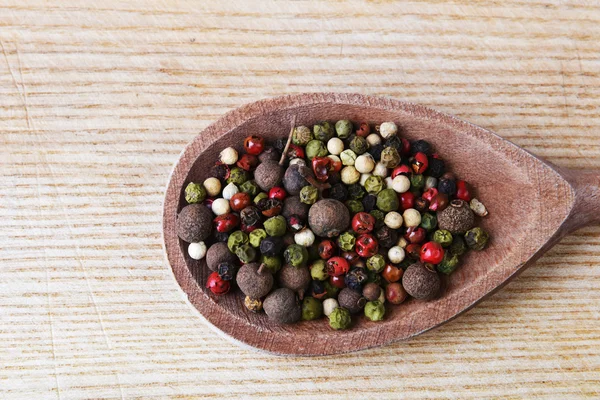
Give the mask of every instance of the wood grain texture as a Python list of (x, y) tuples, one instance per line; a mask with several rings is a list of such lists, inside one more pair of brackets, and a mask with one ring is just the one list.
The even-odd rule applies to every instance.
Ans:
[(200, 320), (172, 276), (161, 248), (161, 205), (167, 178), (182, 149), (208, 124), (242, 103), (287, 93), (335, 91), (382, 95), (425, 104), (485, 127), (559, 166), (583, 170), (600, 167), (599, 115), (600, 95), (600, 7), (592, 1), (459, 1), (385, 2), (241, 1), (219, 2), (112, 2), (69, 5), (4, 0), (0, 5), (0, 229), (0, 395), (12, 399), (176, 397), (257, 398), (291, 396), (313, 398), (318, 391), (322, 397), (489, 398), (597, 398), (600, 385), (600, 227), (587, 228), (567, 237), (509, 286), (450, 324), (409, 341), (336, 358), (279, 358), (239, 348), (218, 336)]

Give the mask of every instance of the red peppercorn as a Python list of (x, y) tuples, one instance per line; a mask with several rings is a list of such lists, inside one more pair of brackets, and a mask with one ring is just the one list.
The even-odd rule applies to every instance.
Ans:
[(337, 248), (334, 242), (330, 240), (324, 240), (319, 243), (318, 248), (318, 253), (320, 258), (326, 260), (330, 259), (331, 258), (335, 255)]
[(370, 128), (369, 124), (365, 122), (361, 122), (357, 131), (356, 130), (356, 135), (358, 136), (365, 137), (369, 135), (370, 133)]
[(387, 264), (382, 272), (382, 276), (387, 282), (391, 283), (396, 282), (400, 280), (403, 274), (403, 270), (392, 264)]
[(401, 174), (407, 175), (410, 174), (410, 169), (408, 165), (404, 165), (404, 164), (393, 169), (393, 170), (391, 175), (392, 179)]
[(409, 244), (405, 249), (406, 254), (410, 257), (414, 259), (419, 259), (420, 255), (421, 245), (416, 243), (412, 244)]
[(215, 228), (218, 232), (229, 232), (240, 224), (240, 219), (237, 214), (228, 213), (217, 216), (214, 220)]
[(331, 276), (329, 277), (329, 281), (331, 285), (337, 288), (342, 289), (346, 287), (345, 281), (345, 277), (342, 275), (338, 276)]
[(406, 139), (405, 138), (401, 138), (402, 143), (402, 147), (400, 150), (400, 154), (403, 156), (410, 154), (410, 148), (411, 150), (410, 142)]
[(404, 289), (401, 284), (396, 282), (397, 283), (391, 283), (387, 286), (385, 290), (385, 294), (386, 300), (392, 304), (400, 304), (405, 301), (408, 295)]
[(213, 197), (208, 197), (203, 201), (203, 205), (204, 205), (210, 209), (212, 209), (212, 205), (214, 201), (217, 198)]
[(430, 188), (423, 193), (422, 197), (428, 201), (431, 202), (434, 196), (435, 196), (438, 194), (438, 190), (435, 188)]
[(284, 188), (277, 186), (275, 186), (269, 190), (268, 197), (271, 199), (276, 199), (282, 201), (287, 197), (287, 194)]
[(341, 160), (337, 160), (331, 159), (332, 160), (331, 164), (330, 171), (336, 172), (340, 172), (343, 167)]
[(286, 156), (291, 159), (296, 158), (305, 158), (305, 153), (303, 148), (299, 146), (294, 144), (290, 144)]
[(415, 174), (423, 174), (428, 167), (428, 159), (426, 154), (421, 152), (419, 152), (415, 154), (414, 158), (411, 163), (411, 165), (412, 169)]
[(206, 288), (210, 289), (213, 294), (218, 295), (223, 295), (227, 293), (230, 289), (230, 282), (223, 280), (216, 271), (210, 274), (207, 280), (206, 284)]
[(372, 231), (374, 227), (376, 221), (374, 216), (366, 212), (359, 212), (352, 217), (352, 222), (351, 224), (352, 228), (356, 233), (361, 234), (368, 233)]
[(249, 193), (240, 192), (233, 195), (230, 200), (230, 206), (233, 211), (237, 211), (238, 212), (247, 207), (251, 204), (251, 199)]
[(349, 265), (353, 265), (360, 260), (360, 257), (356, 252), (352, 251), (346, 251), (341, 254), (341, 256), (344, 258), (351, 264)]
[(404, 236), (405, 239), (411, 243), (421, 243), (425, 240), (427, 233), (427, 232), (424, 228), (418, 227), (409, 227), (406, 232)]
[(262, 226), (258, 224), (256, 225), (249, 225), (241, 224), (240, 229), (242, 231), (249, 234), (250, 233), (255, 230), (261, 227)]
[(409, 191), (408, 192), (402, 193), (399, 195), (401, 204), (401, 208), (404, 210), (412, 208), (414, 208), (415, 200), (415, 194)]
[(329, 177), (329, 173), (332, 166), (332, 159), (328, 157), (314, 157), (311, 163), (313, 171), (317, 180), (323, 182), (327, 181)]
[(350, 265), (346, 259), (338, 256), (330, 258), (327, 262), (326, 269), (328, 275), (333, 276), (340, 276), (345, 274), (350, 270)]
[(247, 171), (251, 170), (258, 165), (259, 160), (258, 159), (255, 155), (249, 154), (243, 154), (236, 164), (238, 167), (243, 169)]
[(434, 211), (438, 212), (442, 211), (446, 208), (447, 208), (449, 204), (448, 195), (447, 195), (443, 193), (439, 193), (433, 197), (431, 203), (430, 201), (429, 209), (430, 211)]
[(457, 198), (466, 202), (470, 202), (472, 196), (470, 192), (469, 186), (467, 182), (463, 180), (458, 180), (456, 183), (457, 191), (456, 196)]
[(254, 155), (259, 155), (264, 149), (264, 138), (256, 135), (252, 135), (247, 137), (244, 141), (244, 147), (247, 153)]
[(443, 260), (444, 256), (444, 251), (443, 247), (439, 243), (431, 241), (424, 244), (421, 248), (420, 252), (420, 256), (421, 262), (435, 264), (439, 264)]
[(356, 251), (359, 256), (366, 258), (370, 257), (378, 253), (379, 247), (377, 240), (370, 234), (362, 234), (357, 238), (355, 246)]

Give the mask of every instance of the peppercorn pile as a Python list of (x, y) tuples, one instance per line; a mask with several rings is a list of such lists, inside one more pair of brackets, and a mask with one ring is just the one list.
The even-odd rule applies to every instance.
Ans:
[(244, 304), (252, 312), (265, 312), (274, 322), (283, 323), (317, 319), (325, 315), (333, 329), (345, 329), (351, 326), (353, 314), (363, 313), (371, 321), (384, 320), (386, 303), (398, 305), (410, 297), (421, 300), (430, 300), (440, 295), (441, 274), (449, 275), (459, 266), (462, 255), (469, 250), (482, 251), (488, 242), (488, 233), (476, 225), (476, 217), (488, 215), (485, 206), (473, 196), (471, 186), (448, 171), (442, 157), (424, 140), (410, 142), (399, 134), (398, 126), (393, 122), (385, 122), (378, 126), (342, 120), (335, 123), (321, 122), (311, 127), (296, 126), (287, 138), (281, 138), (268, 147), (262, 136), (248, 136), (243, 143), (243, 155), (231, 147), (224, 149), (210, 172), (210, 177), (201, 183), (190, 182), (185, 189), (186, 204), (177, 217), (177, 235), (188, 244), (189, 257), (196, 260), (204, 259), (211, 272), (205, 285), (215, 295), (225, 295), (235, 285), (246, 295)]

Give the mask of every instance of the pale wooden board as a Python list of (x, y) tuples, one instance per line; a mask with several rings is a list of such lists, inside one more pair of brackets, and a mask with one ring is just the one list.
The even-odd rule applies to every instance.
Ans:
[(324, 397), (489, 398), (598, 398), (600, 387), (600, 227), (588, 228), (568, 237), (504, 290), (449, 324), (405, 343), (333, 358), (279, 358), (238, 347), (214, 333), (187, 302), (164, 259), (161, 244), (161, 205), (167, 177), (182, 148), (205, 126), (233, 107), (264, 97), (307, 91), (349, 91), (387, 96), (422, 103), (482, 125), (561, 166), (585, 169), (600, 167), (600, 7), (596, 1), (472, 1), (376, 2), (260, 2), (256, 1), (129, 3), (104, 1), (90, 7), (3, 0), (0, 11), (0, 396), (11, 399), (36, 399), (166, 397)]

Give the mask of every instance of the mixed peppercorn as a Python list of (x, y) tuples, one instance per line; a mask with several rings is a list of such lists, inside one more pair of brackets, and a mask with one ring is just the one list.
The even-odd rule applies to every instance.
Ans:
[(190, 182), (185, 188), (186, 205), (177, 217), (177, 234), (188, 246), (188, 257), (197, 260), (205, 258), (210, 272), (205, 286), (215, 295), (225, 295), (234, 284), (246, 295), (244, 305), (253, 312), (263, 312), (279, 324), (318, 319), (325, 315), (332, 329), (345, 329), (351, 326), (352, 315), (362, 313), (371, 321), (383, 321), (387, 303), (400, 304), (410, 297), (422, 300), (430, 300), (440, 295), (441, 275), (449, 275), (459, 266), (461, 257), (468, 250), (483, 251), (489, 239), (488, 233), (476, 225), (476, 218), (488, 215), (485, 206), (473, 196), (472, 188), (447, 169), (444, 161), (428, 142), (421, 140), (410, 142), (399, 134), (398, 126), (393, 122), (385, 122), (378, 126), (342, 120), (334, 124), (324, 121), (311, 127), (301, 126), (293, 128), (289, 138), (278, 140), (269, 146), (262, 137), (253, 134), (243, 141), (243, 155), (230, 146), (222, 151), (208, 178), (202, 183)]

